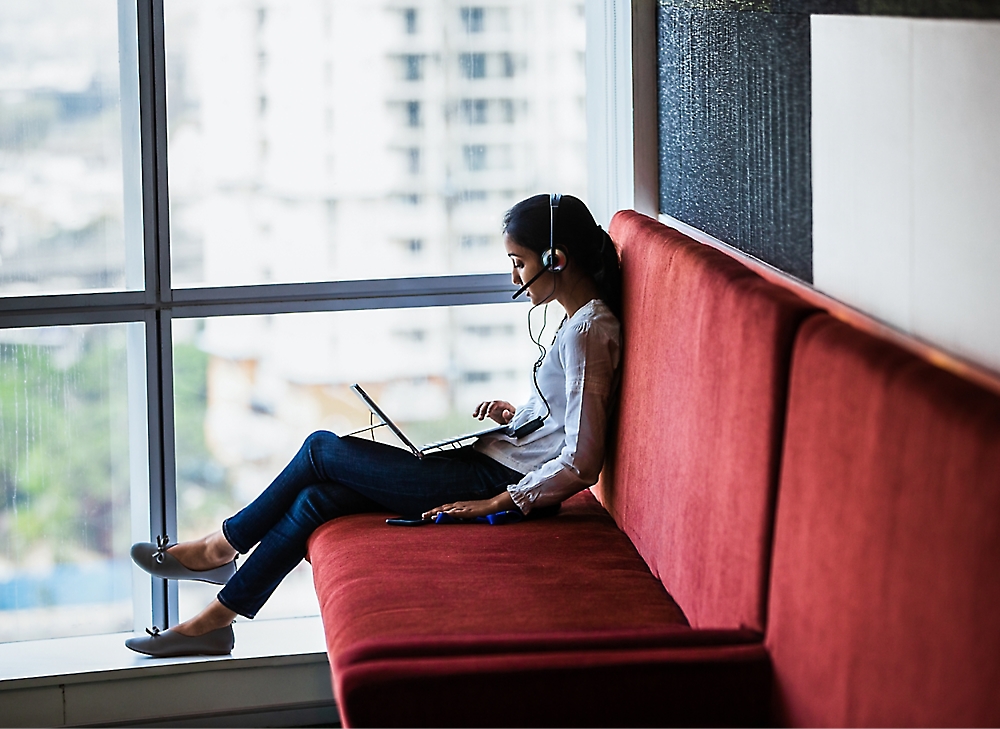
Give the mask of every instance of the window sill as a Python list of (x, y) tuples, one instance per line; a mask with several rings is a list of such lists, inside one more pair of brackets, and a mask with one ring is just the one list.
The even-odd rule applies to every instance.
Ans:
[(322, 625), (319, 617), (236, 623), (236, 645), (231, 656), (154, 659), (138, 655), (124, 647), (125, 633), (5, 644), (0, 645), (0, 703), (4, 708), (0, 724), (7, 726), (52, 726), (143, 723), (146, 727), (162, 721), (177, 725), (197, 719), (200, 726), (226, 726), (236, 717), (239, 725), (252, 726), (258, 716), (270, 725), (337, 721)]

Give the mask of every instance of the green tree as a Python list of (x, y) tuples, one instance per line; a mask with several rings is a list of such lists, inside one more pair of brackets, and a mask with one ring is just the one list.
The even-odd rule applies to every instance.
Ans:
[(128, 434), (124, 334), (120, 328), (92, 327), (83, 338), (78, 356), (66, 367), (59, 360), (67, 355), (66, 348), (28, 344), (0, 344), (0, 487), (3, 493), (0, 537), (7, 559), (14, 559), (44, 542), (58, 561), (72, 561), (75, 555), (96, 553), (111, 557), (122, 549), (129, 537)]
[(192, 343), (175, 343), (173, 350), (173, 378), (176, 468), (177, 479), (179, 535), (170, 535), (176, 539), (191, 538), (216, 529), (223, 516), (228, 516), (232, 511), (231, 487), (225, 469), (214, 459), (207, 446), (205, 438), (205, 424), (207, 409), (209, 355)]

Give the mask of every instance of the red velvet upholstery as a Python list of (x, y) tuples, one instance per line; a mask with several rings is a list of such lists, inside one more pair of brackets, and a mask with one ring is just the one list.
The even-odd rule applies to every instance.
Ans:
[(310, 552), (330, 653), (334, 657), (367, 640), (391, 641), (427, 637), (439, 640), (471, 634), (484, 638), (522, 632), (541, 634), (563, 631), (604, 631), (686, 625), (684, 616), (589, 491), (568, 500), (556, 517), (497, 527), (482, 525), (433, 525), (417, 528), (391, 527), (384, 523), (386, 515), (361, 515), (337, 519), (324, 525), (311, 537)]
[(774, 492), (776, 487), (790, 352), (797, 327), (813, 310), (795, 296), (763, 279), (723, 253), (695, 242), (645, 216), (626, 210), (615, 215), (610, 233), (620, 248), (624, 280), (624, 344), (618, 441), (597, 494), (695, 627), (747, 627), (763, 632)]
[[(769, 681), (769, 667), (754, 632), (691, 632), (683, 615), (620, 530), (588, 490), (567, 501), (556, 517), (500, 527), (461, 525), (400, 528), (384, 525), (385, 515), (359, 515), (330, 521), (313, 534), (309, 549), (341, 714), (347, 724), (422, 724), (421, 714), (408, 703), (412, 697), (447, 695), (457, 703), (446, 711), (426, 709), (427, 724), (604, 724), (615, 696), (628, 697), (630, 708), (623, 715), (648, 724), (691, 723), (701, 710), (709, 724), (735, 717), (737, 724), (758, 721), (767, 707), (758, 691)], [(687, 664), (704, 679), (718, 663), (718, 686), (742, 686), (736, 693), (718, 693), (710, 685), (666, 704), (663, 695), (648, 691), (654, 676), (674, 676)], [(582, 697), (590, 698), (579, 706), (605, 705), (604, 714), (567, 708)], [(455, 688), (465, 682), (477, 693), (456, 699)], [(528, 697), (542, 690), (552, 703), (542, 712), (539, 697)], [(482, 700), (489, 696), (500, 702), (485, 715)], [(757, 649), (736, 650), (732, 646), (756, 641)], [(690, 688), (693, 677), (676, 685)]]
[[(329, 522), (314, 533), (309, 548), (341, 715), (347, 725), (600, 725), (755, 724), (767, 720), (771, 666), (760, 642), (788, 361), (796, 328), (814, 310), (731, 259), (635, 213), (619, 213), (611, 229), (622, 249), (625, 298), (621, 428), (600, 491), (625, 533), (588, 491), (571, 498), (554, 518), (495, 528), (474, 525), (401, 529), (384, 526), (384, 515), (359, 515)], [(694, 631), (663, 585), (681, 594), (699, 630)]]
[(767, 696), (770, 685), (770, 666), (763, 647), (758, 643), (701, 647), (638, 648), (597, 650), (574, 644), (572, 650), (505, 653), (471, 652), (463, 656), (442, 658), (433, 656), (367, 662), (341, 669), (336, 686), (345, 722), (351, 726), (696, 726), (762, 725), (767, 719)]
[(777, 719), (795, 725), (875, 726), (1000, 725), (1000, 446), (1000, 398), (885, 343), (824, 315), (805, 323), (794, 353), (784, 457), (777, 509), (767, 645), (775, 665)]

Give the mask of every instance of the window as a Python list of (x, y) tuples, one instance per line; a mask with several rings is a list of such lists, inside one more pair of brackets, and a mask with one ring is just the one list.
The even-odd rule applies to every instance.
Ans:
[(464, 28), (467, 33), (481, 33), (484, 29), (484, 8), (480, 7), (464, 7), (459, 10)]
[(405, 8), (403, 11), (403, 16), (405, 32), (411, 35), (417, 33), (417, 15), (418, 17), (417, 9), (413, 8)]
[(460, 118), (463, 123), (471, 125), (494, 123), (512, 124), (515, 120), (514, 115), (514, 104), (512, 100), (508, 99), (489, 100), (485, 99), (462, 99), (459, 104)]
[(463, 149), (463, 155), (466, 169), (472, 171), (477, 171), (486, 169), (487, 163), (487, 149), (485, 145), (465, 145)]
[(472, 202), (486, 202), (490, 197), (489, 193), (485, 190), (469, 189), (459, 191), (457, 197), (459, 202), (467, 203)]
[(395, 202), (407, 206), (419, 206), (421, 202), (421, 196), (417, 193), (398, 192), (392, 194), (391, 199)]
[[(359, 381), (413, 438), (427, 443), (455, 433), (454, 422), (465, 423), (482, 390), (469, 385), (488, 383), (494, 368), (502, 378), (510, 361), (488, 348), (494, 337), (480, 337), (480, 350), (449, 348), (450, 333), (483, 321), (494, 327), (519, 327), (525, 318), (526, 303), (388, 310), (303, 313), (176, 320), (173, 346), (179, 540), (193, 538), (218, 527), (218, 523), (261, 492), (310, 432), (321, 428), (343, 433), (368, 425), (368, 411), (348, 387)], [(308, 565), (302, 564), (284, 582), (256, 619), (316, 614), (317, 606)], [(190, 615), (213, 598), (219, 587), (183, 581), (179, 585), (181, 614)], [(505, 384), (513, 399), (521, 400), (529, 394), (530, 370), (525, 366), (518, 380)], [(506, 342), (510, 356), (529, 363), (533, 346), (527, 338)], [(376, 439), (392, 443), (392, 436), (376, 431)], [(459, 373), (474, 369), (479, 379), (470, 379)]]
[(459, 54), (459, 67), (461, 75), (468, 79), (481, 79), (489, 77), (498, 77), (509, 78), (514, 77), (517, 71), (517, 60), (514, 54), (509, 52), (491, 53), (476, 52)]
[[(367, 409), (348, 389), (358, 381), (417, 439), (434, 440), (448, 435), (452, 422), (462, 420), (477, 402), (475, 392), (464, 389), (462, 372), (475, 371), (484, 382), (491, 372), (505, 373), (511, 356), (530, 363), (534, 346), (526, 337), (512, 341), (508, 333), (522, 328), (528, 304), (500, 304), (388, 310), (301, 313), (193, 319), (176, 321), (173, 351), (175, 372), (174, 401), (178, 434), (177, 461), (180, 539), (200, 535), (261, 491), (309, 433), (321, 427), (343, 433), (368, 424)], [(474, 329), (481, 349), (448, 347), (450, 337)], [(510, 397), (520, 399), (529, 394), (530, 369), (525, 365)], [(509, 357), (490, 362), (496, 353), (482, 346), (502, 337)], [(183, 583), (184, 588), (200, 589), (197, 584)], [(293, 604), (281, 609), (293, 612)]]
[[(0, 556), (5, 568), (0, 580), (0, 641), (50, 638), (56, 630), (64, 634), (115, 632), (132, 628), (132, 571), (127, 554), (132, 534), (130, 511), (130, 473), (145, 467), (144, 454), (133, 449), (129, 432), (134, 428), (142, 444), (146, 430), (144, 407), (143, 363), (127, 361), (143, 355), (141, 347), (128, 350), (128, 339), (142, 343), (142, 324), (105, 324), (0, 330), (0, 485), (3, 489), (4, 518), (0, 530)], [(145, 483), (133, 483), (140, 494)]]
[[(135, 17), (135, 5), (117, 0), (36, 0), (0, 6), (0, 220), (0, 641), (168, 626), (200, 608), (217, 589), (195, 583), (153, 593), (150, 580), (127, 560), (130, 543), (166, 533), (173, 541), (198, 536), (261, 492), (309, 430), (358, 428), (368, 420), (346, 385), (362, 381), (417, 439), (430, 441), (453, 433), (474, 402), (502, 395), (515, 401), (528, 395), (533, 345), (522, 333), (526, 302), (510, 302), (511, 284), (498, 227), (505, 208), (540, 189), (585, 194), (581, 157), (564, 162), (555, 149), (581, 149), (586, 137), (578, 95), (554, 89), (543, 105), (580, 119), (568, 130), (535, 123), (540, 81), (582, 49), (582, 20), (564, 54), (542, 42), (557, 30), (537, 23), (508, 52), (496, 18), (526, 19), (524, 3), (468, 9), (462, 21), (469, 34), (493, 33), (485, 51), (472, 36), (461, 51), (426, 34), (413, 46), (422, 18), (417, 9), (374, 5), (366, 0), (298, 0), (281, 9), (255, 0), (162, 0), (163, 16)], [(261, 617), (295, 615), (316, 611), (307, 564), (276, 592)], [(455, 89), (455, 76), (502, 78), (503, 54), (539, 49), (503, 89), (504, 101)], [(138, 72), (156, 66), (155, 40), (164, 38), (166, 85)]]
[(512, 100), (508, 99), (502, 99), (497, 102), (499, 112), (498, 115), (498, 120), (503, 123), (510, 124), (514, 123), (514, 104)]
[[(557, 50), (543, 41), (551, 29), (539, 22), (509, 44), (493, 31), (496, 18), (524, 21), (527, 5), (512, 2), (487, 8), (484, 21), (491, 35), (488, 49), (479, 46), (484, 36), (469, 37), (464, 48), (454, 50), (445, 37), (425, 33), (423, 9), (409, 3), (375, 8), (359, 0), (297, 0), (280, 19), (270, 4), (265, 29), (256, 32), (257, 5), (248, 0), (206, 5), (195, 0), (164, 0), (166, 59), (169, 222), (172, 285), (185, 288), (365, 279), (383, 277), (384, 263), (400, 252), (396, 242), (414, 235), (436, 242), (419, 275), (502, 272), (504, 261), (498, 238), (492, 242), (501, 257), (488, 269), (489, 256), (451, 256), (443, 236), (455, 247), (459, 239), (446, 231), (498, 228), (508, 190), (523, 196), (542, 188), (585, 194), (584, 159), (577, 151), (586, 143), (585, 110), (579, 106), (579, 84), (561, 85), (538, 97), (555, 68), (571, 67), (573, 55), (584, 48), (579, 31)], [(504, 177), (477, 181), (474, 187), (493, 201), (476, 212), (458, 211), (466, 181), (443, 182), (466, 171), (462, 147), (473, 142), (514, 149), (510, 161), (487, 159), (490, 169), (505, 169)], [(465, 81), (461, 69), (503, 83), (503, 94), (468, 92), (479, 79)], [(517, 66), (519, 75), (504, 80), (500, 69), (502, 52), (517, 59), (527, 52), (533, 62)], [(415, 9), (421, 35), (419, 49), (401, 30), (406, 8)], [(407, 218), (373, 229), (363, 224), (366, 214), (387, 220), (405, 206)], [(419, 186), (400, 150), (419, 146)], [(365, 239), (371, 256), (346, 255), (347, 241)], [(573, 125), (540, 123), (552, 110), (558, 109)], [(266, 78), (256, 74), (256, 58), (261, 51), (269, 58)], [(319, 30), (327, 13), (336, 32), (328, 39)], [(472, 140), (463, 138), (462, 125), (480, 126)], [(315, 24), (316, 39), (303, 44), (310, 23)], [(259, 115), (260, 95), (266, 95), (266, 114)], [(386, 27), (397, 29), (397, 36), (385, 36)], [(456, 27), (461, 5), (452, 10)], [(259, 232), (266, 222), (271, 235)], [(209, 49), (202, 40), (216, 38)]]
[(514, 57), (511, 53), (505, 52), (500, 54), (499, 55), (500, 75), (507, 78), (513, 77), (515, 74), (515, 62)]
[(488, 235), (463, 235), (460, 239), (460, 247), (467, 251), (487, 249), (491, 247), (493, 237)]
[(463, 121), (468, 124), (485, 124), (487, 120), (488, 101), (485, 99), (463, 99), (461, 102), (461, 113)]
[(472, 171), (479, 171), (489, 169), (509, 169), (512, 164), (511, 148), (507, 145), (490, 145), (474, 144), (463, 146), (463, 157), (465, 169)]
[(463, 53), (459, 55), (459, 64), (462, 75), (466, 78), (473, 79), (480, 79), (486, 77), (486, 53)]
[(411, 127), (417, 127), (421, 126), (421, 105), (419, 101), (408, 101), (406, 104), (406, 113), (407, 125)]
[(404, 68), (404, 78), (410, 81), (423, 79), (423, 75), (422, 71), (423, 67), (423, 57), (419, 55), (407, 54), (402, 57)]
[[(139, 140), (127, 124), (138, 119), (137, 71), (119, 75), (116, 2), (112, 0), (84, 0), (66, 5), (64, 16), (53, 13), (53, 3), (41, 1), (28, 3), (0, 3), (0, 51), (4, 72), (0, 85), (0, 287), (0, 296), (141, 290), (144, 284), (141, 211), (125, 203), (140, 196)], [(132, 37), (131, 56), (136, 54)]]

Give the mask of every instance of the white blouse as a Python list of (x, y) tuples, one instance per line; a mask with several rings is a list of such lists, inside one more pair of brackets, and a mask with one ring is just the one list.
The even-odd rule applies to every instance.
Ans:
[[(525, 475), (519, 482), (508, 487), (508, 492), (521, 511), (526, 514), (533, 508), (559, 503), (597, 481), (604, 461), (607, 417), (617, 385), (617, 371), (620, 358), (620, 324), (602, 300), (593, 299), (563, 323), (537, 374), (538, 386), (552, 409), (540, 429), (518, 439), (497, 433), (482, 437), (474, 445), (475, 449), (508, 467)], [(544, 416), (547, 408), (535, 390), (525, 405), (517, 408), (511, 424), (516, 427), (536, 417)]]

